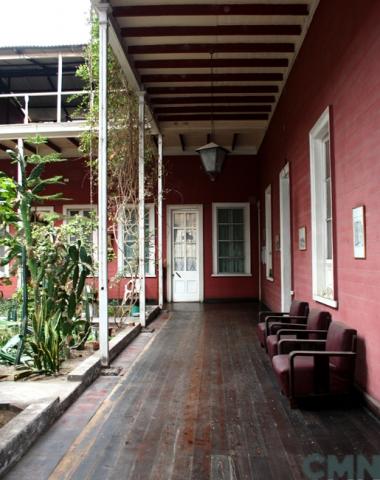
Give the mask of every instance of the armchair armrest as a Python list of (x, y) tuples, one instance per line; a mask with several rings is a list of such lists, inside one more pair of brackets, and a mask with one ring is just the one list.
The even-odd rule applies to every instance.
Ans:
[(297, 339), (283, 339), (278, 342), (278, 354), (288, 354), (295, 350), (300, 351), (310, 351), (313, 349), (317, 351), (323, 351), (326, 344), (326, 340), (319, 340)]
[(314, 357), (327, 358), (327, 362), (330, 357), (349, 357), (356, 358), (356, 352), (338, 351), (297, 351), (297, 350), (290, 353), (289, 358), (289, 371), (290, 393), (290, 398), (294, 400), (295, 394), (295, 371), (294, 366), (295, 358), (302, 356), (310, 356)]
[(266, 320), (265, 319), (263, 320), (260, 319), (264, 316), (267, 317), (267, 316), (280, 317), (288, 314), (290, 312), (282, 312), (264, 311), (260, 311), (259, 314), (259, 322), (262, 322)]
[[(278, 342), (280, 339), (281, 335), (292, 334), (296, 334), (294, 335), (300, 334), (305, 335), (314, 334), (318, 334), (327, 336), (327, 330), (316, 330), (306, 329), (306, 328), (306, 324), (301, 326), (305, 328), (300, 328), (299, 329), (297, 324), (290, 324), (298, 328), (293, 328), (292, 327), (283, 329), (281, 329), (276, 332), (277, 340)], [(320, 339), (323, 340), (325, 339)]]
[(277, 323), (279, 324), (288, 323), (290, 319), (298, 320), (303, 319), (303, 320), (307, 320), (307, 316), (284, 316), (280, 318), (271, 315), (265, 318), (265, 327), (266, 337), (267, 335), (268, 337), (269, 333), (270, 324)]

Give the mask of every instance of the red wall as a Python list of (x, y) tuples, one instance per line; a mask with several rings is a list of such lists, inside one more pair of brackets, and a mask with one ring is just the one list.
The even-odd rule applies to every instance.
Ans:
[[(227, 156), (221, 174), (212, 182), (201, 165), (200, 156), (165, 157), (165, 205), (176, 204), (203, 204), (204, 252), (204, 292), (205, 300), (218, 299), (247, 298), (252, 299), (258, 297), (257, 278), (258, 265), (257, 258), (257, 219), (255, 203), (257, 199), (257, 161), (255, 156)], [(212, 202), (250, 202), (251, 250), (251, 267), (252, 277), (212, 277)], [(164, 245), (166, 245), (166, 211), (164, 213)]]
[[(380, 111), (380, 2), (371, 0), (322, 0), (293, 69), (259, 153), (261, 201), (264, 206), (264, 190), (267, 184), (272, 183), (273, 237), (279, 233), (279, 194), (278, 175), (285, 162), (289, 161), (291, 172), (292, 228), (293, 240), (293, 285), (296, 298), (308, 300), (312, 304), (310, 181), (308, 133), (327, 106), (331, 106), (331, 126), (333, 181), (333, 194), (335, 205), (335, 239), (334, 252), (336, 275), (336, 294), (339, 304), (338, 309), (330, 309), (334, 319), (343, 321), (357, 329), (360, 337), (357, 370), (357, 382), (373, 397), (380, 401), (380, 332), (378, 318), (380, 304), (378, 288), (380, 281)], [(352, 207), (365, 204), (367, 259), (355, 260), (353, 256), (352, 221)], [(280, 307), (280, 255), (274, 251), (274, 282), (262, 281), (263, 302), (276, 309)], [(303, 225), (307, 227), (308, 243), (306, 251), (299, 251), (297, 243), (298, 228)], [(328, 309), (325, 305), (317, 304), (318, 308)]]
[[(165, 157), (165, 170), (164, 187), (165, 191), (163, 228), (164, 234), (164, 284), (166, 290), (166, 204), (202, 204), (204, 209), (204, 269), (205, 299), (246, 298), (252, 299), (257, 297), (257, 251), (256, 232), (257, 219), (255, 205), (255, 196), (257, 180), (257, 164), (255, 156), (229, 156), (225, 162), (222, 172), (216, 180), (212, 182), (201, 167), (201, 162), (198, 156)], [(251, 265), (252, 277), (212, 277), (212, 202), (251, 202)], [(65, 185), (51, 188), (49, 192), (60, 191), (68, 200), (47, 203), (53, 205), (56, 212), (61, 214), (63, 205), (76, 204), (90, 204), (90, 173), (83, 159), (74, 159), (54, 165), (48, 166), (44, 176), (60, 174), (65, 178)], [(125, 283), (129, 279), (113, 281), (117, 271), (117, 259), (111, 263), (109, 268), (110, 288), (109, 294), (111, 298), (119, 298), (123, 296)], [(148, 300), (158, 301), (158, 280), (157, 276), (146, 279), (146, 294)], [(16, 283), (13, 278), (13, 286), (0, 286), (0, 290), (8, 297), (15, 291)], [(15, 176), (17, 170), (5, 160), (2, 164), (2, 169)], [(97, 195), (95, 190), (93, 201), (96, 206)], [(96, 278), (90, 281), (96, 283)], [(114, 243), (115, 253), (117, 248)]]

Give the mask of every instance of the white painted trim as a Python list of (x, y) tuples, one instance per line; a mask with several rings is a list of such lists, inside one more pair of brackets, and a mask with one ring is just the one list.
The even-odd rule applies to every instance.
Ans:
[[(318, 160), (323, 157), (321, 150), (321, 142), (327, 133), (331, 133), (330, 124), (330, 107), (328, 106), (323, 112), (309, 133), (310, 169), (311, 205), (311, 235), (312, 257), (312, 296), (315, 301), (337, 308), (338, 303), (335, 296), (334, 253), (334, 241), (332, 241), (332, 261), (328, 261), (332, 263), (332, 272), (333, 292), (334, 298), (321, 297), (318, 293), (318, 276), (320, 260), (318, 257), (318, 247), (321, 233), (319, 223), (317, 216), (317, 207), (321, 202), (320, 194), (321, 188), (318, 188), (316, 178), (322, 175), (316, 171), (319, 166)], [(334, 226), (333, 211), (332, 213), (332, 222)], [(330, 171), (332, 167), (331, 164), (331, 154), (330, 157)], [(332, 238), (334, 238), (334, 228), (332, 231)], [(331, 194), (333, 187), (331, 183)]]
[(138, 136), (139, 140), (138, 149), (138, 234), (139, 270), (138, 268), (140, 282), (139, 299), (139, 306), (140, 314), (139, 319), (143, 328), (146, 324), (146, 299), (145, 276), (145, 92), (140, 91), (138, 95)]
[(15, 138), (27, 138), (36, 135), (40, 135), (47, 138), (79, 137), (84, 131), (89, 130), (89, 127), (85, 121), (72, 121), (70, 122), (63, 122), (59, 123), (55, 122), (47, 122), (23, 124), (0, 125), (0, 140), (12, 140)]
[(203, 205), (199, 204), (180, 204), (178, 205), (167, 205), (166, 209), (167, 217), (167, 298), (168, 302), (171, 302), (173, 297), (172, 292), (172, 213), (174, 210), (193, 211), (197, 211), (199, 216), (198, 241), (199, 269), (199, 301), (204, 302), (204, 270), (203, 235)]
[[(271, 183), (265, 188), (265, 253), (266, 275), (266, 279), (272, 281), (274, 280), (273, 274), (273, 246), (272, 223), (272, 200)], [(272, 275), (271, 276), (270, 271), (272, 271)], [(270, 250), (270, 255), (268, 254)]]
[(338, 308), (338, 302), (339, 301), (330, 299), (316, 295), (313, 295), (313, 300), (317, 301), (316, 302), (324, 304), (334, 308)]
[[(216, 202), (212, 204), (212, 237), (213, 253), (213, 272), (212, 276), (219, 277), (227, 277), (252, 276), (251, 267), (251, 245), (250, 206), (249, 202)], [(218, 247), (217, 220), (217, 208), (242, 208), (244, 213), (244, 265), (245, 273), (218, 273), (217, 256)]]
[(158, 235), (157, 243), (158, 251), (158, 299), (159, 307), (162, 308), (163, 306), (163, 170), (163, 138), (160, 133), (158, 136), (158, 183), (157, 187), (158, 201), (157, 215), (158, 227), (157, 235)]
[[(155, 207), (154, 203), (146, 203), (144, 209), (148, 211), (149, 221), (149, 238), (150, 242), (149, 247), (149, 272), (144, 275), (151, 278), (156, 276), (156, 262), (155, 235)], [(123, 243), (124, 233), (123, 223), (118, 220), (117, 225), (118, 246), (117, 259), (118, 273), (125, 278), (130, 278), (132, 275), (122, 275), (124, 271), (124, 247)], [(125, 209), (133, 208), (133, 204), (127, 204)]]
[(280, 214), (280, 259), (281, 281), (281, 311), (289, 311), (291, 299), (292, 283), (292, 259), (291, 236), (291, 219), (290, 196), (290, 172), (289, 165), (288, 162), (280, 172), (279, 177)]

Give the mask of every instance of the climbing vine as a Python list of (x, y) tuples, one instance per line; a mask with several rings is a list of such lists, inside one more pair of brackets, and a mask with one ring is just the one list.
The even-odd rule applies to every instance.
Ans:
[[(139, 142), (138, 115), (138, 97), (128, 84), (127, 79), (110, 47), (108, 51), (107, 86), (108, 144), (108, 200), (109, 224), (118, 250), (124, 254), (124, 267), (113, 280), (117, 281), (121, 276), (136, 277), (138, 273), (137, 243), (138, 237), (137, 221), (138, 215), (138, 164)], [(89, 128), (82, 136), (80, 149), (87, 158), (91, 174), (91, 200), (93, 197), (97, 166), (96, 154), (98, 141), (96, 128), (98, 123), (99, 101), (99, 31), (97, 17), (92, 13), (92, 28), (91, 41), (85, 51), (85, 63), (78, 68), (77, 75), (83, 80), (86, 89), (90, 91), (90, 95), (82, 100), (80, 107), (81, 113), (85, 113)], [(157, 168), (155, 158), (155, 148), (150, 131), (150, 125), (146, 121), (145, 128), (145, 199), (151, 203), (155, 203), (157, 179)], [(148, 246), (153, 241), (147, 233), (147, 253), (151, 250)], [(118, 231), (123, 233), (122, 238), (118, 235)], [(125, 251), (127, 243), (129, 251)]]

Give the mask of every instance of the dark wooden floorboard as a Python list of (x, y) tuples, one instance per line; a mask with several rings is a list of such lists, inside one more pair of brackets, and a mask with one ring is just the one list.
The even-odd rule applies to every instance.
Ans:
[(172, 317), (162, 328), (154, 340), (125, 377), (121, 377), (119, 384), (73, 444), (51, 475), (50, 479), (175, 480), (304, 480), (302, 465), (306, 455), (317, 453), (323, 455), (366, 454), (378, 454), (380, 446), (380, 422), (358, 406), (290, 409), (287, 399), (281, 395), (268, 358), (256, 339), (257, 306), (250, 304), (218, 304), (214, 305), (178, 304), (172, 308)]

